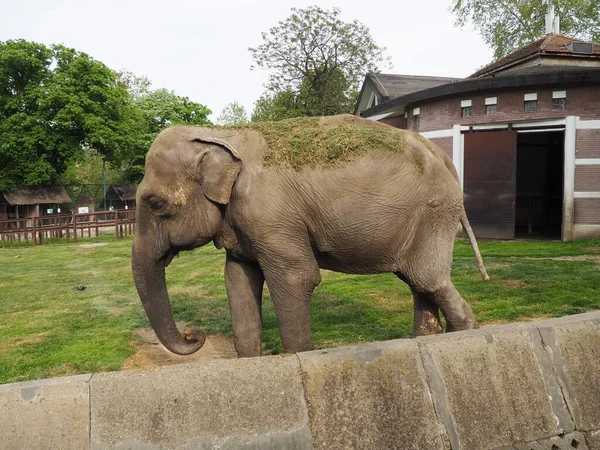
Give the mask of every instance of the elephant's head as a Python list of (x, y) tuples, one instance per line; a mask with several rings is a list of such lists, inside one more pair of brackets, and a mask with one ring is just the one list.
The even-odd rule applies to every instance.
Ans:
[(132, 267), (136, 288), (151, 324), (157, 336), (166, 348), (177, 354), (191, 354), (203, 346), (206, 337), (202, 330), (196, 329), (187, 330), (181, 335), (175, 324), (166, 286), (165, 268), (179, 251), (192, 249), (206, 244), (215, 238), (222, 225), (223, 210), (229, 201), (233, 185), (241, 168), (240, 155), (224, 141), (205, 136), (206, 132), (196, 127), (175, 127), (163, 131), (155, 140), (146, 156), (145, 175), (137, 190), (136, 226), (132, 255)]

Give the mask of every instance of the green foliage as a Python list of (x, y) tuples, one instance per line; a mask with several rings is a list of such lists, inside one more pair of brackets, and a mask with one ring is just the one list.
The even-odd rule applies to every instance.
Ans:
[(168, 127), (174, 125), (182, 124), (197, 125), (208, 125), (212, 123), (206, 117), (212, 112), (201, 104), (192, 101), (187, 97), (178, 96), (172, 91), (165, 89), (159, 89), (150, 92), (136, 100), (135, 105), (140, 111), (146, 123), (147, 131), (153, 134), (155, 134)]
[(224, 107), (220, 115), (217, 120), (217, 124), (224, 125), (237, 126), (245, 124), (249, 122), (244, 106), (240, 104), (235, 100)]
[(107, 185), (118, 183), (122, 181), (120, 172), (109, 162), (105, 162), (103, 156), (93, 150), (85, 149), (78, 157), (71, 159), (68, 163), (63, 176), (64, 182), (68, 185), (100, 185), (103, 181), (103, 163), (106, 167), (106, 181)]
[(47, 47), (41, 44), (20, 40), (0, 42), (0, 190), (22, 185), (57, 183), (60, 179), (70, 159), (79, 156), (83, 149), (92, 149), (110, 159), (120, 151), (124, 143), (122, 127), (126, 120), (128, 93), (118, 85), (114, 72), (86, 54), (58, 45)]
[(110, 161), (113, 168), (122, 170), (123, 181), (138, 182), (143, 175), (145, 155), (155, 136), (164, 128), (177, 124), (207, 125), (211, 122), (206, 118), (210, 112), (206, 107), (165, 89), (150, 90), (150, 81), (124, 70), (117, 73), (84, 53), (59, 45), (48, 46), (23, 40), (0, 42), (0, 189), (8, 189), (23, 185), (47, 184), (72, 182), (89, 174), (93, 162), (95, 174), (102, 159)]
[[(494, 51), (494, 57), (499, 58), (508, 54), (520, 47), (542, 37), (545, 33), (545, 22), (544, 18), (548, 8), (545, 0), (453, 0), (451, 10), (456, 15), (456, 25), (463, 26), (470, 21), (479, 32), (488, 46)], [(600, 43), (600, 0), (553, 0), (555, 12), (560, 17), (560, 30), (561, 34), (580, 38)]]
[[(368, 28), (356, 20), (350, 23), (342, 21), (339, 17), (341, 9), (324, 10), (317, 6), (311, 6), (304, 9), (292, 8), (292, 15), (262, 35), (263, 43), (257, 47), (249, 49), (255, 62), (252, 68), (265, 68), (271, 70), (265, 99), (274, 98), (278, 93), (291, 92), (296, 97), (294, 102), (303, 116), (329, 115), (350, 112), (355, 102), (357, 93), (366, 72), (376, 72), (380, 63), (388, 64), (388, 60), (383, 55), (385, 48), (378, 46), (373, 39)], [(259, 100), (261, 109), (269, 106), (268, 102)], [(264, 113), (257, 111), (252, 117), (265, 117)], [(273, 118), (279, 119), (276, 112), (266, 114)]]
[[(165, 89), (158, 89), (153, 91), (143, 92), (138, 96), (132, 95), (133, 99), (129, 108), (128, 120), (127, 125), (130, 131), (126, 136), (129, 140), (127, 148), (120, 154), (119, 161), (125, 180), (134, 183), (140, 182), (144, 172), (145, 156), (157, 134), (164, 129), (171, 126), (184, 124), (193, 125), (212, 125), (207, 116), (212, 112), (208, 108), (201, 104), (191, 101), (188, 97), (178, 96), (172, 91)], [(138, 88), (133, 86), (137, 93)]]
[(118, 83), (126, 89), (133, 100), (137, 100), (141, 97), (150, 93), (151, 81), (145, 76), (138, 76), (131, 72), (124, 69), (121, 69), (117, 74)]
[(297, 97), (292, 90), (288, 89), (283, 91), (274, 93), (265, 93), (255, 102), (255, 106), (251, 116), (251, 122), (271, 122), (289, 118), (300, 117), (306, 115), (298, 104)]

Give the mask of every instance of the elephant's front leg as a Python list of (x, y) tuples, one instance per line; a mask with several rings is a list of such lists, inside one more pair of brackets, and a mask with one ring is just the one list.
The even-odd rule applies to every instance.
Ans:
[(262, 314), (261, 310), (264, 279), (262, 272), (258, 264), (244, 262), (227, 255), (225, 267), (225, 283), (230, 306), (235, 348), (239, 357), (247, 357), (260, 356), (262, 343)]
[(320, 273), (318, 265), (312, 254), (300, 255), (290, 261), (289, 256), (294, 253), (291, 248), (285, 259), (269, 259), (267, 263), (261, 264), (274, 306), (283, 347), (286, 353), (292, 353), (313, 350), (310, 327), (310, 300), (315, 287), (320, 283)]

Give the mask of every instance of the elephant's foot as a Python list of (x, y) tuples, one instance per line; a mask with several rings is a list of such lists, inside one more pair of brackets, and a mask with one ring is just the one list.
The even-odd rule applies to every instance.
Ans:
[(443, 331), (437, 311), (435, 313), (429, 310), (422, 310), (418, 312), (415, 310), (415, 316), (414, 327), (413, 332), (414, 336), (418, 336), (433, 335), (442, 333)]

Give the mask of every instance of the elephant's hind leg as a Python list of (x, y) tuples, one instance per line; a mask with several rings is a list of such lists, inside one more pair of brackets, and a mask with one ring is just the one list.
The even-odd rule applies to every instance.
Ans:
[(478, 325), (471, 308), (458, 292), (450, 279), (452, 256), (453, 241), (450, 236), (441, 238), (434, 236), (428, 240), (423, 240), (413, 250), (413, 258), (410, 265), (396, 274), (410, 286), (415, 302), (415, 313), (414, 334), (419, 335), (437, 333), (441, 331), (441, 325), (439, 320), (438, 309), (442, 312), (446, 322), (446, 331), (456, 331), (477, 328)]
[(261, 310), (264, 279), (262, 272), (258, 264), (244, 262), (227, 255), (225, 267), (225, 282), (231, 311), (235, 350), (239, 357), (247, 357), (260, 356), (262, 343), (262, 314)]
[(439, 334), (443, 332), (439, 314), (439, 309), (429, 296), (418, 292), (411, 288), (414, 300), (414, 317), (413, 334), (416, 336)]
[(439, 314), (439, 309), (430, 297), (425, 294), (419, 292), (413, 288), (406, 277), (399, 272), (395, 272), (396, 276), (409, 285), (413, 296), (414, 304), (413, 336), (418, 336), (439, 334), (443, 332)]
[(436, 334), (441, 332), (441, 325), (439, 320), (438, 309), (441, 310), (446, 322), (446, 332), (457, 331), (478, 328), (478, 324), (470, 306), (460, 295), (450, 280), (449, 280), (435, 288), (431, 289), (420, 287), (418, 289), (411, 285), (411, 289), (415, 300), (415, 316), (414, 331), (415, 335)]
[(432, 300), (441, 310), (446, 320), (446, 330), (447, 332), (464, 330), (478, 328), (478, 324), (470, 306), (457, 291), (452, 282), (448, 280), (446, 284), (439, 288), (427, 294)]

